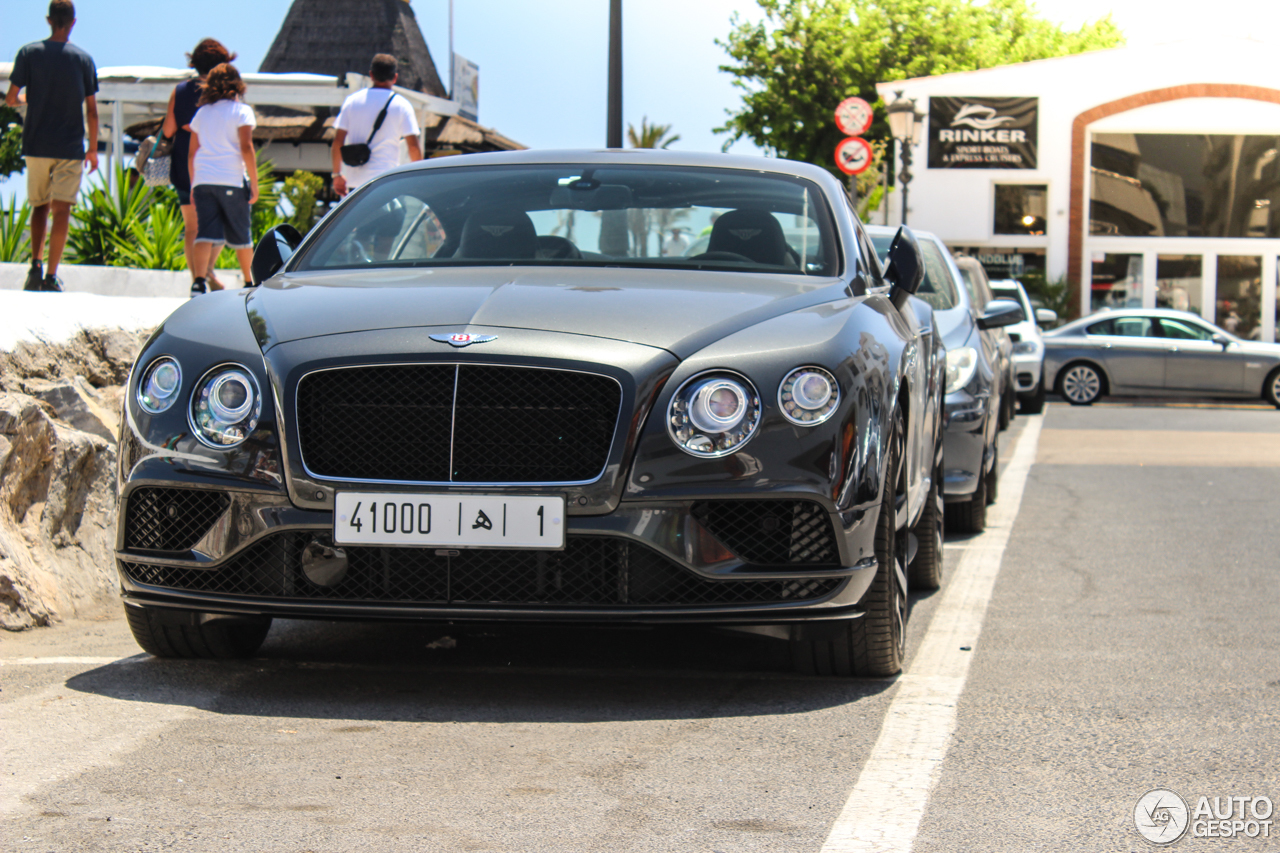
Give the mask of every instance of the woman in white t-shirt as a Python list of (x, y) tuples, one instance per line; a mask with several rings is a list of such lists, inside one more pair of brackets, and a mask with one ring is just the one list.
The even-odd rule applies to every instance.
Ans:
[[(210, 70), (202, 92), (198, 109), (190, 124), (191, 136), (189, 159), (193, 203), (197, 219), (197, 232), (191, 265), (197, 270), (206, 270), (213, 245), (224, 242), (235, 251), (246, 283), (251, 283), (250, 265), (253, 251), (250, 229), (250, 208), (258, 199), (256, 156), (252, 141), (252, 130), (256, 123), (252, 108), (238, 100), (245, 91), (245, 85), (234, 65), (223, 63)], [(206, 292), (205, 278), (198, 277), (192, 282), (192, 297)]]

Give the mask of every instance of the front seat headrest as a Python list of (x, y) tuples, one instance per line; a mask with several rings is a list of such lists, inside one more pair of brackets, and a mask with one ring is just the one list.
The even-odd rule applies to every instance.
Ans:
[(757, 263), (778, 266), (788, 265), (788, 246), (780, 224), (774, 216), (766, 211), (743, 208), (729, 211), (718, 217), (714, 223), (706, 252), (727, 251), (742, 255)]
[(523, 260), (535, 258), (537, 249), (537, 235), (532, 221), (524, 211), (502, 208), (488, 208), (475, 211), (466, 219), (458, 248), (453, 257), (457, 259), (492, 259)]

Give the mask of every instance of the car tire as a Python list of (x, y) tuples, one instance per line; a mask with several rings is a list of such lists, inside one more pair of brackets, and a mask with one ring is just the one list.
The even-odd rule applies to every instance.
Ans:
[(998, 467), (999, 461), (998, 440), (992, 445), (992, 461), (990, 470), (985, 474), (986, 496), (986, 504), (990, 505), (996, 502), (998, 494)]
[(207, 659), (240, 659), (250, 657), (261, 647), (273, 622), (270, 617), (222, 617), (197, 624), (181, 624), (171, 618), (166, 619), (152, 608), (126, 605), (125, 610), (128, 624), (138, 645), (151, 655), (164, 658)]
[(1011, 422), (1010, 409), (1011, 391), (1010, 387), (1007, 383), (1000, 394), (997, 421), (998, 432), (1007, 430)]
[(947, 509), (945, 518), (947, 530), (954, 533), (974, 534), (983, 532), (986, 526), (987, 500), (987, 476), (981, 476), (978, 480), (978, 487), (968, 500), (951, 503)]
[(1280, 408), (1280, 367), (1270, 373), (1265, 381), (1263, 388), (1263, 395), (1264, 399), (1275, 407)]
[(895, 675), (901, 671), (905, 655), (905, 638), (908, 604), (904, 587), (906, 580), (900, 561), (902, 531), (897, 530), (898, 508), (906, 499), (904, 477), (900, 476), (905, 440), (901, 417), (895, 418), (885, 482), (875, 534), (876, 574), (862, 601), (866, 612), (859, 618), (832, 624), (821, 638), (791, 639), (792, 664), (796, 670), (809, 674), (831, 676), (878, 677)]
[(941, 587), (943, 574), (943, 536), (945, 513), (945, 503), (941, 492), (943, 471), (940, 442), (931, 483), (920, 518), (912, 531), (917, 541), (916, 555), (908, 567), (908, 585), (910, 590), (936, 590)]
[(1105, 381), (1099, 368), (1089, 362), (1077, 362), (1066, 367), (1058, 377), (1057, 390), (1071, 405), (1090, 405), (1103, 395)]
[(1028, 394), (1019, 396), (1020, 411), (1026, 414), (1039, 414), (1043, 412), (1046, 400), (1046, 392), (1043, 374), (1034, 391)]

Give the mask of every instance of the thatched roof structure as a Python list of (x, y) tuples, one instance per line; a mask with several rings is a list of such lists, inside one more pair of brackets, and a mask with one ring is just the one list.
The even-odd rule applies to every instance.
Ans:
[(336, 76), (341, 81), (347, 72), (366, 74), (375, 53), (390, 53), (399, 61), (399, 86), (439, 97), (448, 97), (408, 0), (295, 0), (259, 70), (271, 73), (304, 72)]

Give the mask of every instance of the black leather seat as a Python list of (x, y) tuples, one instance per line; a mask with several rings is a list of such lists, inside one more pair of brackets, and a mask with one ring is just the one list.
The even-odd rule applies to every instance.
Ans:
[(779, 266), (794, 266), (795, 262), (791, 255), (781, 226), (775, 217), (767, 211), (745, 208), (728, 211), (716, 219), (708, 242), (707, 253), (728, 252), (744, 256), (759, 264)]
[(563, 237), (551, 235), (545, 235), (536, 237), (536, 258), (541, 259), (570, 259), (575, 260), (582, 259), (581, 253), (574, 243)]
[(533, 223), (524, 211), (499, 208), (488, 208), (475, 211), (467, 219), (463, 227), (458, 248), (452, 257), (459, 259), (523, 260), (536, 258), (537, 249), (537, 236)]

